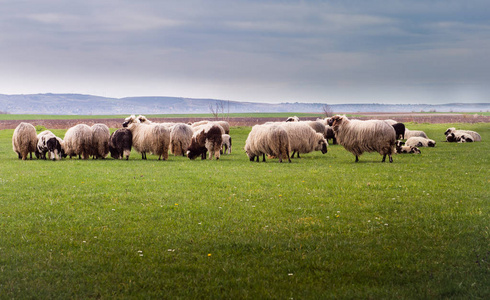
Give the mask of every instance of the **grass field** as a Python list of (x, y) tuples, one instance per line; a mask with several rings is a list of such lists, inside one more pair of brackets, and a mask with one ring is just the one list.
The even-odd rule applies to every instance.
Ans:
[[(134, 298), (141, 299), (323, 299), (327, 298), (370, 299), (425, 299), (429, 298), (486, 299), (490, 298), (490, 172), (490, 125), (480, 124), (407, 124), (410, 129), (423, 130), (438, 143), (435, 148), (422, 148), (422, 155), (395, 155), (393, 164), (381, 163), (381, 155), (374, 153), (361, 155), (359, 163), (354, 163), (355, 157), (338, 145), (330, 146), (327, 154), (316, 153), (306, 154), (289, 164), (270, 160), (265, 163), (249, 162), (242, 149), (250, 127), (232, 127), (233, 154), (222, 156), (220, 161), (191, 161), (185, 158), (170, 156), (168, 161), (157, 161), (153, 155), (146, 162), (135, 152), (128, 161), (103, 160), (21, 161), (11, 149), (12, 130), (0, 130), (0, 299)], [(478, 131), (484, 140), (480, 143), (452, 144), (443, 142), (445, 129), (453, 125)], [(63, 136), (65, 130), (54, 130), (55, 135)]]

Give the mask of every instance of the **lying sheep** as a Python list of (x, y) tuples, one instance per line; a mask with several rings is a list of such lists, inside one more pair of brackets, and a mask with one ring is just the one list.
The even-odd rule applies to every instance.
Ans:
[(220, 157), (220, 152), (222, 141), (222, 129), (219, 125), (213, 124), (209, 124), (196, 131), (195, 131), (191, 140), (191, 143), (188, 149), (187, 154), (188, 158), (192, 160), (201, 155), (201, 159), (206, 159), (206, 152), (210, 151), (209, 152), (209, 159), (212, 159), (213, 155), (218, 161)]
[(428, 137), (425, 132), (416, 130), (409, 130), (407, 127), (405, 130), (404, 138), (409, 139), (411, 137), (417, 137), (428, 138)]
[(394, 123), (396, 124), (391, 124), (395, 130), (397, 140), (398, 139), (405, 139), (405, 131), (406, 129), (404, 124), (402, 123)]
[(456, 130), (453, 126), (452, 128), (448, 128), (445, 133), (446, 137), (447, 136), (452, 133), (454, 133), (456, 137), (463, 135), (461, 134), (466, 134), (467, 139), (469, 134), (470, 137), (471, 135), (471, 139), (476, 142), (482, 141), (481, 140), (481, 136), (477, 132), (468, 130)]
[(92, 132), (91, 127), (85, 124), (79, 124), (68, 129), (64, 137), (64, 143), (65, 151), (66, 155), (71, 158), (78, 155), (79, 159), (88, 159), (92, 152)]
[(419, 137), (411, 137), (407, 139), (405, 143), (406, 146), (421, 147), (435, 147), (436, 143), (435, 141), (427, 138)]
[(170, 142), (170, 130), (164, 125), (156, 123), (142, 124), (133, 114), (130, 117), (126, 118), (122, 126), (127, 128), (131, 131), (133, 139), (133, 146), (135, 150), (142, 154), (142, 159), (147, 159), (146, 154), (148, 152), (158, 156), (158, 160), (162, 159), (167, 161), (168, 157), (168, 150)]
[(95, 159), (105, 159), (109, 152), (109, 147), (110, 131), (107, 125), (98, 123), (91, 126), (92, 134), (92, 154)]
[(37, 136), (35, 127), (29, 123), (21, 122), (15, 129), (13, 134), (12, 141), (13, 151), (17, 153), (19, 159), (26, 160), (29, 153), (30, 159), (32, 159), (32, 152), (36, 152), (37, 144)]
[(222, 134), (222, 143), (221, 152), (222, 154), (225, 153), (231, 154), (231, 150), (232, 142), (231, 136), (228, 134)]
[(328, 144), (322, 133), (315, 132), (310, 126), (303, 122), (286, 122), (279, 124), (284, 127), (288, 135), (291, 152), (292, 151), (291, 157), (292, 159), (297, 152), (297, 157), (300, 158), (300, 153), (309, 153), (313, 151), (321, 151), (324, 155), (328, 150)]
[(370, 120), (366, 121), (354, 120), (350, 120), (345, 116), (336, 115), (330, 119), (329, 124), (333, 129), (340, 145), (356, 156), (356, 162), (359, 161), (359, 156), (364, 152), (377, 152), (383, 155), (382, 163), (388, 154), (390, 163), (393, 162), (392, 155), (394, 153), (396, 140), (396, 134), (394, 128), (386, 122), (381, 120)]
[(472, 136), (466, 133), (458, 132), (450, 132), (446, 137), (446, 141), (449, 142), (456, 142), (461, 143), (470, 142), (474, 142), (474, 140)]
[(290, 163), (291, 162), (289, 154), (290, 151), (289, 146), (289, 140), (287, 131), (281, 126), (277, 124), (265, 124), (261, 125), (254, 125), (246, 140), (244, 149), (250, 161), (255, 161), (255, 157), (258, 163), (262, 154), (263, 160), (261, 161), (265, 162), (265, 154), (270, 155), (274, 157), (278, 157), (280, 164), (286, 157)]
[(131, 152), (132, 142), (132, 134), (130, 130), (125, 128), (117, 130), (110, 135), (109, 144), (109, 149), (111, 157), (115, 159), (124, 159), (128, 160)]
[(411, 146), (404, 146), (405, 143), (400, 141), (398, 141), (396, 142), (395, 153), (406, 153), (421, 154), (421, 152), (419, 148)]
[(36, 157), (43, 159), (46, 159), (46, 153), (49, 153), (49, 158), (54, 161), (60, 159), (64, 157), (63, 142), (60, 138), (56, 137), (51, 131), (45, 130), (37, 135), (38, 140), (36, 152)]

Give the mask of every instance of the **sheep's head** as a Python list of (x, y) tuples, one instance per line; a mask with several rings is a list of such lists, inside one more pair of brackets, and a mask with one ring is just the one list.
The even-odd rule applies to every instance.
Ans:
[(328, 125), (332, 127), (336, 127), (340, 126), (343, 122), (344, 120), (348, 120), (347, 119), (345, 116), (337, 115), (335, 116), (334, 116), (328, 120)]
[(455, 129), (454, 126), (453, 128), (449, 128), (445, 131), (445, 135), (448, 136), (448, 134), (452, 133)]
[(145, 117), (146, 116), (140, 115), (137, 118), (137, 120), (141, 123), (153, 123)]
[(456, 138), (454, 133), (451, 133), (446, 136), (446, 141), (449, 142), (456, 142)]
[(323, 155), (324, 154), (328, 152), (328, 147), (327, 149), (328, 144), (326, 140), (321, 133), (317, 133), (317, 144), (315, 148), (316, 151), (321, 151)]
[(398, 140), (397, 140), (395, 145), (396, 147), (400, 147), (404, 145), (405, 143), (405, 142)]
[(419, 148), (411, 146), (410, 151), (410, 153), (419, 154), (421, 154), (421, 152)]
[(435, 147), (436, 143), (435, 141), (431, 140), (429, 140), (428, 143), (428, 147)]
[(296, 116), (292, 116), (294, 117), (288, 117), (286, 121), (287, 122), (299, 122), (299, 118)]
[(137, 123), (140, 121), (134, 116), (136, 115), (132, 115), (128, 117), (124, 120), (124, 121), (122, 125), (124, 126), (122, 127), (128, 127), (128, 126), (133, 123)]

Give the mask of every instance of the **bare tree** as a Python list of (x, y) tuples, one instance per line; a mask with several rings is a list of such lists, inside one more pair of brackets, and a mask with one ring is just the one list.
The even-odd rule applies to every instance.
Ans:
[(214, 106), (211, 104), (209, 104), (209, 107), (210, 111), (215, 119), (219, 119), (220, 114), (224, 114), (224, 105), (223, 101), (217, 101)]
[(332, 108), (328, 104), (324, 104), (322, 107), (322, 112), (325, 117), (329, 117), (333, 116), (333, 112)]

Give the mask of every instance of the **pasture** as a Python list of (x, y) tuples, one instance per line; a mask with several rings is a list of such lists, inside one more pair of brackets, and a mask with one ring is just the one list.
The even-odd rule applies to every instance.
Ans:
[[(265, 163), (250, 162), (242, 149), (251, 127), (232, 127), (233, 150), (231, 155), (223, 155), (219, 161), (195, 160), (169, 155), (169, 161), (157, 161), (155, 155), (144, 161), (134, 150), (129, 161), (108, 159), (104, 160), (20, 161), (12, 150), (11, 138), (13, 130), (0, 130), (0, 298), (64, 299), (68, 298), (247, 299), (321, 299), (330, 298), (383, 299), (444, 298), (477, 299), (490, 297), (490, 178), (489, 174), (490, 128), (488, 123), (470, 124), (406, 124), (409, 129), (425, 131), (438, 145), (434, 148), (421, 148), (422, 155), (394, 155), (394, 163), (382, 163), (378, 153), (362, 154), (359, 163), (354, 163), (355, 157), (338, 145), (331, 145), (326, 155), (317, 152), (303, 155), (290, 164), (269, 160)], [(459, 144), (444, 142), (444, 131), (451, 126), (478, 131), (484, 142)], [(66, 130), (52, 130), (62, 138)]]

